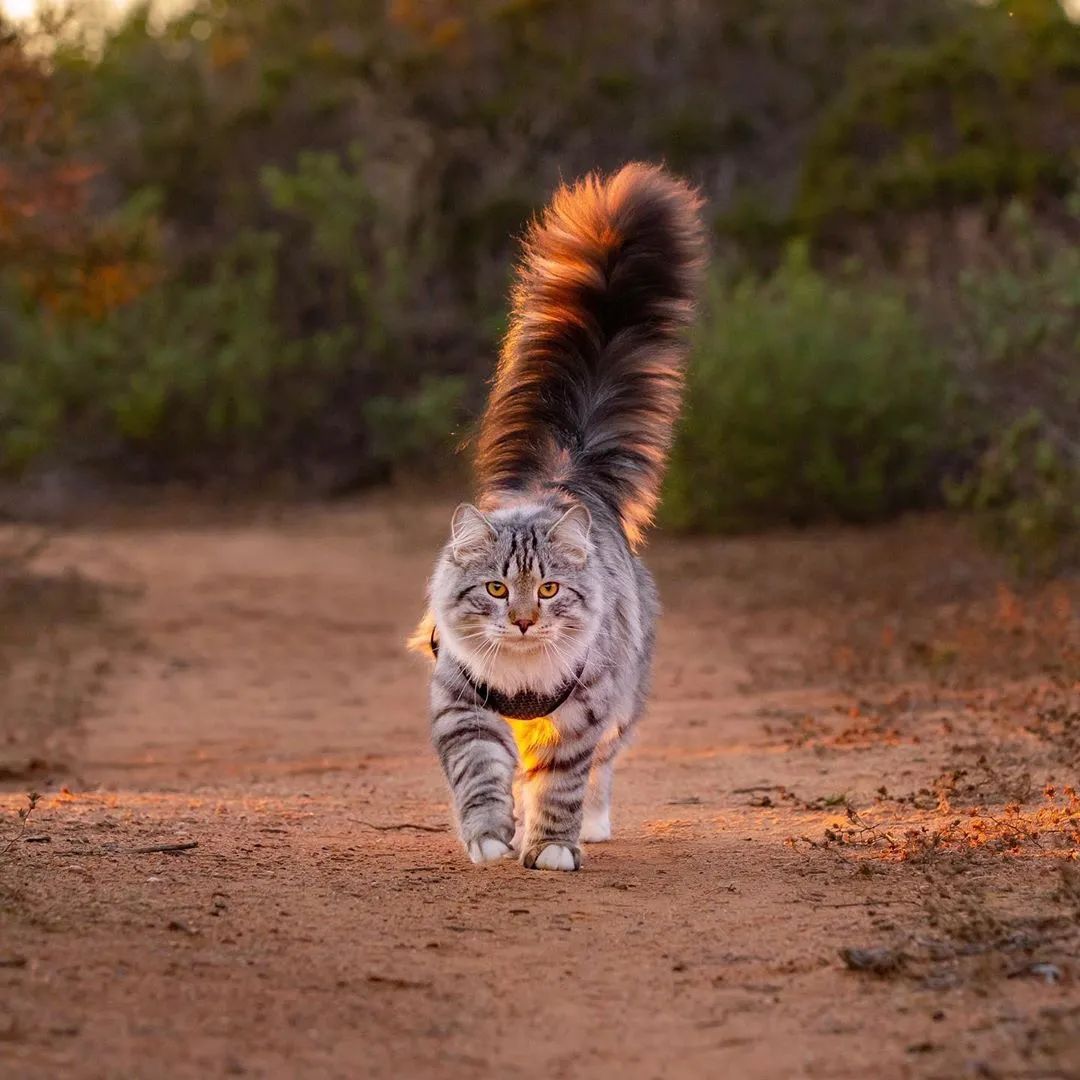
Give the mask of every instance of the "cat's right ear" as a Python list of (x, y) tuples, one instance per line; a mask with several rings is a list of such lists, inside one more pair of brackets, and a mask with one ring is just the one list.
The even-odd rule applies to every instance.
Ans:
[(490, 550), (497, 536), (495, 529), (484, 515), (474, 506), (464, 502), (457, 507), (452, 517), (451, 526), (450, 553), (454, 561), (460, 565), (464, 565)]

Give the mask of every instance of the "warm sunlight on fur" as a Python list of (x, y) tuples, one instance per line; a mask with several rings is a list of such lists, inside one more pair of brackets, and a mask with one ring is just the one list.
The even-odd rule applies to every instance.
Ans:
[(405, 643), (408, 650), (433, 659), (431, 644), (432, 636), (435, 626), (434, 617), (429, 610), (424, 615), (411, 635), (407, 638)]
[(532, 720), (520, 720), (506, 719), (512, 730), (517, 747), (522, 770), (527, 773), (533, 770), (547, 758), (551, 749), (559, 743), (560, 739), (558, 730), (550, 717), (542, 717)]

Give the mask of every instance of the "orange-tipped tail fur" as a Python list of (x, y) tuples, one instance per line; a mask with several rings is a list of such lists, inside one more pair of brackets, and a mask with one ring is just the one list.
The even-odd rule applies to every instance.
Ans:
[(687, 333), (704, 249), (697, 194), (684, 183), (654, 165), (630, 164), (608, 177), (592, 174), (571, 187), (562, 187), (527, 235), (513, 295), (511, 322), (479, 437), (475, 464), (482, 501), (555, 488), (595, 507), (598, 503), (618, 516), (630, 545), (637, 548), (656, 508), (664, 468), (681, 402)]

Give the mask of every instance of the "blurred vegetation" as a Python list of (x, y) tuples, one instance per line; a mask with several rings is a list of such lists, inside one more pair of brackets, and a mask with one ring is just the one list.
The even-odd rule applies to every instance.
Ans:
[(866, 265), (850, 260), (826, 273), (812, 267), (805, 241), (791, 243), (780, 266), (768, 275), (713, 276), (690, 370), (688, 409), (674, 453), (664, 512), (675, 527), (736, 530), (779, 521), (798, 524), (824, 516), (864, 522), (935, 502), (942, 493), (951, 505), (974, 513), (984, 536), (1009, 553), (1018, 571), (1041, 573), (1080, 562), (1080, 246), (1062, 242), (1060, 227), (1039, 226), (1022, 203), (1008, 205), (992, 235), (973, 237), (958, 268), (908, 275), (867, 271)]
[(731, 529), (829, 516), (862, 521), (947, 499), (974, 513), (1024, 568), (1048, 568), (1077, 554), (1079, 225), (1067, 204), (1080, 172), (1080, 32), (1054, 0), (864, 0), (734, 0), (647, 5), (615, 0), (583, 6), (564, 0), (203, 0), (170, 18), (142, 6), (108, 27), (55, 11), (39, 28), (0, 26), (0, 471), (73, 464), (124, 477), (244, 483), (276, 477), (326, 493), (384, 480), (401, 468), (435, 469), (477, 412), (501, 332), (513, 239), (559, 179), (633, 158), (663, 159), (698, 182), (710, 200), (718, 258), (695, 355), (688, 416), (673, 463), (667, 514), (682, 527)]
[[(1038, 227), (1022, 203), (1009, 206), (997, 238), (992, 265), (961, 270), (954, 291), (937, 294), (937, 319), (948, 331), (951, 354), (965, 397), (956, 411), (957, 429), (964, 432), (977, 454), (960, 458), (967, 468), (944, 486), (951, 504), (974, 511), (986, 536), (1008, 552), (1019, 570), (1042, 572), (1080, 563), (1080, 245), (1061, 242), (1061, 228)], [(1073, 196), (1069, 206), (1075, 224), (1080, 224), (1080, 196)]]
[(925, 501), (953, 437), (946, 428), (952, 389), (948, 364), (895, 283), (864, 284), (852, 268), (828, 278), (812, 268), (805, 243), (792, 244), (782, 265), (768, 279), (713, 280), (690, 375), (688, 408), (674, 456), (665, 505), (671, 523), (700, 529), (733, 529), (780, 520), (803, 524), (823, 515), (868, 522)]
[(919, 47), (896, 43), (872, 49), (853, 66), (844, 88), (826, 110), (809, 146), (796, 214), (801, 227), (813, 232), (842, 228), (854, 219), (904, 215), (918, 209), (993, 203), (1003, 196), (1022, 195), (1032, 199), (1068, 193), (1075, 182), (1077, 123), (1080, 112), (1080, 35), (1057, 4), (1036, 0), (1019, 0), (978, 13)]

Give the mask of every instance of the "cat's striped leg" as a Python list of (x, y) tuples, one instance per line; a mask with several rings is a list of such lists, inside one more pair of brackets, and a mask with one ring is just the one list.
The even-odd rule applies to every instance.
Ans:
[(432, 722), (432, 739), (451, 790), (461, 839), (470, 858), (475, 863), (489, 862), (510, 856), (515, 828), (512, 785), (517, 762), (516, 748), (512, 737), (501, 717), (487, 710), (448, 700), (441, 705), (434, 703)]
[[(580, 838), (584, 843), (596, 843), (609, 840), (612, 834), (611, 823), (611, 799), (613, 783), (614, 763), (610, 756), (603, 760), (594, 761), (589, 775)], [(598, 759), (603, 747), (599, 747), (597, 753)]]
[(579, 844), (586, 789), (598, 733), (590, 728), (570, 738), (564, 737), (538, 748), (526, 761), (522, 776), (521, 790), (524, 814), (524, 832), (521, 857), (524, 866), (529, 869), (576, 870), (582, 865)]

